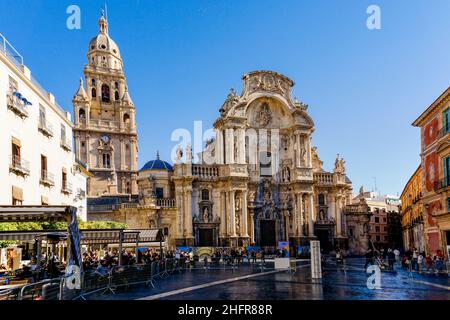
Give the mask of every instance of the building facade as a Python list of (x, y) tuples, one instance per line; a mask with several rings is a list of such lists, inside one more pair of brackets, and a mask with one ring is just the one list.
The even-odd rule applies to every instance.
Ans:
[[(314, 123), (308, 113), (306, 105), (292, 98), (291, 93), (294, 82), (288, 78), (273, 71), (256, 71), (243, 76), (243, 92), (239, 96), (233, 89), (220, 109), (220, 115), (214, 124), (216, 134), (200, 155), (199, 163), (194, 163), (190, 144), (183, 150), (177, 149), (174, 167), (158, 158), (147, 163), (139, 173), (140, 200), (138, 204), (123, 204), (115, 206), (112, 211), (93, 207), (90, 214), (93, 219), (116, 219), (134, 227), (156, 227), (165, 229), (168, 245), (221, 246), (243, 246), (253, 244), (265, 247), (275, 247), (279, 241), (289, 241), (294, 245), (300, 245), (310, 239), (320, 239), (325, 250), (338, 246), (347, 247), (347, 227), (343, 208), (351, 201), (352, 184), (346, 175), (344, 160), (338, 155), (332, 173), (324, 170), (316, 148), (312, 146), (311, 138), (314, 130)], [(125, 210), (125, 206), (133, 206)]]
[(449, 117), (450, 101), (450, 88), (448, 88), (413, 122), (413, 126), (421, 128), (421, 164), (423, 177), (422, 188), (423, 193), (422, 200), (424, 208), (424, 229), (427, 254), (433, 254), (440, 250), (448, 257), (450, 240), (450, 132), (450, 121)]
[(137, 177), (137, 158), (138, 146), (135, 116), (135, 108), (128, 92), (127, 84), (123, 68), (123, 63), (118, 46), (109, 36), (108, 23), (102, 15), (98, 21), (99, 27), (99, 34), (90, 41), (87, 55), (88, 61), (84, 69), (85, 86), (81, 78), (79, 88), (73, 99), (74, 115), (74, 133), (77, 158), (84, 162), (93, 176), (88, 179), (88, 197), (92, 198), (115, 195), (124, 196), (138, 194)]
[(398, 206), (400, 202), (399, 197), (386, 195), (381, 196), (376, 192), (365, 192), (362, 186), (358, 195), (353, 199), (354, 203), (358, 203), (363, 198), (368, 207), (371, 214), (370, 217), (368, 234), (371, 245), (377, 248), (402, 248), (403, 244), (401, 222)]
[[(86, 189), (86, 178), (78, 177), (73, 149), (72, 124), (70, 114), (62, 109), (56, 102), (54, 96), (43, 89), (31, 74), (30, 70), (23, 64), (23, 58), (4, 37), (0, 35), (2, 45), (0, 51), (0, 115), (2, 122), (0, 129), (0, 147), (3, 151), (0, 157), (0, 182), (1, 180), (0, 204), (5, 205), (74, 205), (79, 192), (82, 196)], [(73, 186), (75, 179), (78, 183), (75, 190)]]
[(403, 241), (405, 250), (415, 248), (421, 252), (425, 251), (424, 226), (424, 213), (423, 211), (424, 207), (422, 201), (422, 189), (423, 183), (422, 178), (423, 174), (421, 164), (419, 166), (408, 181), (401, 195), (401, 204), (399, 208), (401, 214), (402, 224)]

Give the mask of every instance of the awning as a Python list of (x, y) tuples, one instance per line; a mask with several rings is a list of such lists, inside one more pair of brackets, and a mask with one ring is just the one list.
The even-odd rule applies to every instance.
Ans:
[(28, 222), (51, 221), (64, 221), (69, 222), (72, 218), (72, 210), (76, 210), (75, 208), (68, 206), (0, 206), (0, 222)]
[[(157, 242), (159, 246), (159, 241), (164, 239), (159, 237), (162, 233), (157, 230), (148, 229), (138, 230), (126, 230), (114, 229), (110, 230), (100, 229), (94, 229), (90, 230), (80, 230), (81, 236), (81, 244), (119, 244), (120, 236), (120, 232), (123, 231), (123, 238), (122, 243), (127, 244), (145, 243), (152, 242)], [(31, 241), (35, 240), (38, 237), (52, 232), (55, 233), (63, 233), (66, 231), (58, 230), (53, 231), (45, 230), (37, 230), (35, 231), (0, 231), (0, 240)]]
[(12, 197), (17, 200), (22, 201), (23, 201), (23, 190), (21, 188), (14, 186), (12, 186)]

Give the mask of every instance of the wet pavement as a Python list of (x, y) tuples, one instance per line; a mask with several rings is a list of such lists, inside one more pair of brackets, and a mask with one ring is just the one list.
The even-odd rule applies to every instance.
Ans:
[(297, 271), (293, 273), (273, 269), (273, 263), (267, 263), (267, 268), (262, 273), (258, 265), (249, 265), (241, 266), (237, 269), (225, 268), (218, 268), (206, 270), (200, 268), (177, 273), (165, 279), (158, 280), (155, 284), (155, 288), (142, 286), (133, 287), (127, 291), (108, 296), (96, 295), (89, 296), (89, 299), (127, 300), (132, 299), (213, 300), (355, 300), (430, 300), (441, 299), (450, 300), (450, 276), (444, 275), (409, 273), (396, 266), (396, 272), (381, 272), (381, 289), (368, 289), (367, 282), (370, 275), (365, 273), (363, 259), (349, 259), (345, 268), (329, 262), (324, 268), (323, 278), (319, 280), (312, 280), (310, 276), (310, 267), (307, 261), (298, 262)]

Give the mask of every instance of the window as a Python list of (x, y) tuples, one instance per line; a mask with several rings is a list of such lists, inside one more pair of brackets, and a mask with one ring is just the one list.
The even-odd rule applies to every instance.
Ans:
[(260, 176), (272, 176), (271, 159), (271, 154), (272, 153), (263, 151), (264, 152), (260, 152)]
[(79, 111), (79, 118), (80, 120), (84, 120), (86, 117), (85, 111), (82, 107)]
[(96, 85), (96, 83), (95, 79), (91, 79), (91, 85), (94, 86)]
[(91, 93), (92, 98), (96, 98), (96, 89), (94, 88), (92, 88)]
[(46, 179), (47, 181), (47, 157), (43, 155), (41, 155), (41, 179), (45, 181)]
[(207, 189), (203, 189), (201, 193), (201, 197), (203, 201), (208, 201), (209, 199), (209, 190)]
[(352, 238), (354, 233), (353, 231), (353, 228), (349, 228), (349, 233)]
[(13, 186), (12, 187), (12, 205), (16, 206), (21, 205), (23, 205), (23, 190), (20, 188)]
[(380, 227), (378, 226), (376, 226), (375, 229), (376, 232), (380, 232)]
[(101, 94), (102, 102), (110, 103), (110, 89), (108, 85), (104, 84), (103, 84), (101, 88)]
[(443, 186), (449, 186), (450, 184), (450, 156), (443, 159), (444, 170), (444, 182)]
[(325, 205), (325, 199), (324, 194), (319, 194), (318, 197), (318, 204), (321, 205)]
[(379, 223), (379, 217), (375, 217), (375, 223)]
[(446, 133), (450, 132), (450, 109), (446, 109), (443, 114), (443, 129), (445, 133)]
[(164, 189), (160, 187), (157, 187), (155, 191), (155, 195), (157, 199), (161, 199), (164, 198)]
[(116, 101), (120, 100), (119, 95), (119, 93), (116, 89), (115, 94), (115, 99)]
[(44, 124), (45, 124), (46, 119), (46, 115), (45, 108), (41, 105), (39, 105), (39, 121), (41, 125)]
[(21, 147), (19, 142), (14, 139), (13, 138), (12, 145), (12, 161), (14, 166), (16, 165), (20, 165), (21, 161)]
[(376, 241), (380, 241), (380, 239), (381, 239), (379, 235), (376, 236)]
[(115, 82), (114, 85), (115, 89), (118, 89), (119, 87), (118, 82)]
[(383, 218), (383, 222), (386, 222), (388, 220), (385, 218)]
[(66, 142), (66, 129), (64, 125), (62, 123), (61, 125), (61, 141)]
[(63, 167), (62, 174), (62, 189), (65, 190), (67, 189), (67, 173), (65, 169)]
[(110, 168), (111, 164), (110, 163), (110, 154), (108, 153), (104, 153), (102, 156), (103, 169), (104, 168)]
[(123, 120), (124, 124), (129, 125), (130, 121), (130, 117), (126, 112), (123, 117)]
[(169, 228), (165, 227), (163, 233), (164, 231), (164, 236), (168, 236), (169, 234)]

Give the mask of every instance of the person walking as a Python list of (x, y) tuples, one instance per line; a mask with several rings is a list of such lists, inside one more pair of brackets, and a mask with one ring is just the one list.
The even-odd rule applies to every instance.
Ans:
[(418, 269), (419, 273), (422, 273), (423, 264), (424, 260), (424, 257), (421, 252), (418, 256), (417, 261), (418, 265)]
[(398, 266), (399, 265), (400, 267), (400, 251), (397, 249), (396, 248), (393, 252), (395, 256), (395, 260)]

